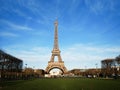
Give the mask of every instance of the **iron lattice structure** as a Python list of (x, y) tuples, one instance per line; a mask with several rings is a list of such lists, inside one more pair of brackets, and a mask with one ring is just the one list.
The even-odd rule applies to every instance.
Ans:
[[(48, 66), (46, 67), (46, 71), (48, 74), (50, 70), (54, 68), (58, 68), (59, 69), (64, 73), (68, 72), (67, 71), (67, 70), (64, 64), (64, 60), (63, 62), (60, 54), (61, 51), (59, 50), (58, 39), (58, 21), (56, 20), (54, 24), (55, 26), (54, 40), (54, 46), (52, 52), (51, 58), (49, 62), (48, 61)], [(58, 59), (58, 61), (54, 61), (55, 57), (59, 58)]]

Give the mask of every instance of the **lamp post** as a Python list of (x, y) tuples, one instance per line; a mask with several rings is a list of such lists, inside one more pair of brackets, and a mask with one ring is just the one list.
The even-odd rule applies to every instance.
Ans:
[(25, 79), (27, 79), (27, 64), (25, 64)]
[(99, 77), (98, 70), (97, 71), (98, 64), (96, 62), (95, 66), (96, 64), (96, 76)]
[(96, 64), (96, 72), (97, 70), (97, 66), (98, 64), (96, 62), (95, 66)]
[(25, 64), (26, 66), (27, 69), (27, 64)]

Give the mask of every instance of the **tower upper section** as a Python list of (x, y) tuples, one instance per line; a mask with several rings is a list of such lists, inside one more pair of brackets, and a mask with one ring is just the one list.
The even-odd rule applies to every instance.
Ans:
[(53, 50), (59, 50), (58, 41), (58, 21), (57, 19), (54, 23), (55, 27), (54, 38), (54, 46)]

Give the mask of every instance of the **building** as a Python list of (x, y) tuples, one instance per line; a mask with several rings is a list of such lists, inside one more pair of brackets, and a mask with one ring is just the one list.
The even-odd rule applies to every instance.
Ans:
[(7, 80), (10, 79), (15, 79), (19, 76), (22, 71), (23, 61), (5, 52), (1, 50), (0, 51), (0, 77), (1, 81), (3, 79)]
[(22, 71), (23, 61), (11, 55), (4, 52), (5, 51), (0, 50), (0, 71), (4, 71), (13, 72), (21, 72)]

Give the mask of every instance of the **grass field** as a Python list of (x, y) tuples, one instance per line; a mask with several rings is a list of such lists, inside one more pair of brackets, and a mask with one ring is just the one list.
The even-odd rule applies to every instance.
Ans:
[(41, 79), (27, 80), (15, 81), (3, 82), (2, 84), (3, 88), (0, 88), (2, 90), (120, 90), (120, 80), (116, 80), (104, 79), (92, 79), (76, 78), (55, 78), (47, 79), (43, 78), (45, 79)]

